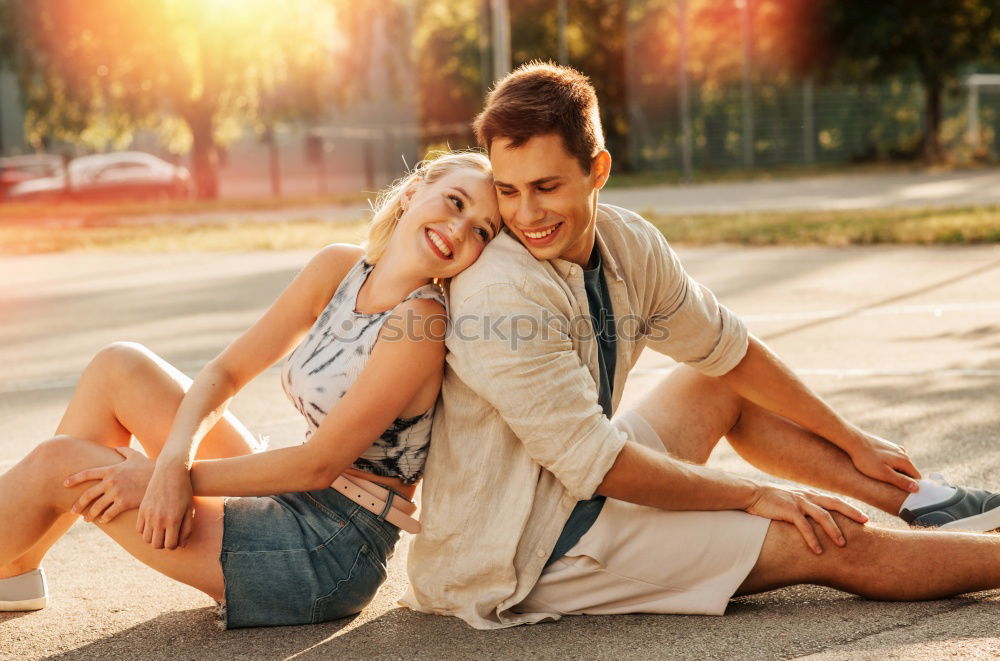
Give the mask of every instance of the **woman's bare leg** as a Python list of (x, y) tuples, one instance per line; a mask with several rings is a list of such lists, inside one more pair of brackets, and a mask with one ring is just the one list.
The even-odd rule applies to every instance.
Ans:
[[(38, 538), (64, 517), (76, 500), (91, 483), (68, 489), (62, 486), (65, 476), (89, 468), (114, 464), (123, 458), (112, 449), (90, 441), (58, 436), (42, 443), (0, 478), (0, 519), (5, 531), (0, 538), (0, 564), (8, 564), (14, 559), (22, 556), (36, 543)], [(136, 532), (136, 510), (123, 513), (110, 523), (97, 525), (127, 551), (147, 565), (174, 579), (192, 586), (221, 601), (224, 596), (224, 582), (219, 558), (223, 531), (223, 504), (221, 498), (195, 498), (195, 525), (186, 546), (175, 550), (155, 549)]]
[[(83, 373), (56, 433), (90, 441), (110, 448), (128, 445), (131, 436), (135, 436), (149, 457), (156, 459), (165, 442), (176, 410), (184, 393), (190, 387), (191, 379), (141, 345), (130, 343), (115, 343), (99, 351)], [(255, 443), (253, 437), (231, 413), (227, 413), (205, 438), (199, 448), (198, 458), (219, 458), (251, 453)], [(38, 567), (45, 553), (80, 517), (70, 512), (65, 512), (55, 519), (28, 550), (15, 560), (0, 564), (0, 578), (21, 574)]]

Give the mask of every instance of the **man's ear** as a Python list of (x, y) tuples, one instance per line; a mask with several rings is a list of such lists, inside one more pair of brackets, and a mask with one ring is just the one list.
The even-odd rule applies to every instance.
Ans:
[(600, 190), (606, 184), (611, 172), (611, 158), (610, 153), (606, 150), (602, 150), (596, 155), (592, 161), (591, 170), (595, 176), (594, 183), (594, 188)]

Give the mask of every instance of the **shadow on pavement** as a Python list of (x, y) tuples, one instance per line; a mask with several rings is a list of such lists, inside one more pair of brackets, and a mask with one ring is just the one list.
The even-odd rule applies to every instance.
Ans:
[[(806, 654), (856, 642), (986, 603), (977, 599), (957, 599), (919, 603), (870, 602), (821, 587), (801, 586), (734, 600), (726, 617), (641, 615), (565, 617), (561, 622), (494, 631), (474, 631), (457, 619), (426, 615), (398, 608), (356, 626), (354, 618), (319, 625), (219, 631), (214, 607), (167, 613), (129, 629), (71, 651), (47, 658), (68, 661), (91, 659), (263, 658), (308, 659), (343, 658), (620, 658), (624, 649), (634, 656), (683, 659), (721, 658), (768, 659)], [(940, 633), (940, 640), (954, 640), (981, 634), (976, 627), (967, 634)]]
[(762, 335), (763, 340), (770, 341), (808, 329), (827, 324), (853, 316), (866, 310), (878, 308), (902, 301), (950, 285), (958, 283), (1000, 267), (1000, 260), (996, 260), (969, 270), (924, 286), (887, 297), (858, 306), (835, 316), (825, 317), (794, 326), (780, 331)]

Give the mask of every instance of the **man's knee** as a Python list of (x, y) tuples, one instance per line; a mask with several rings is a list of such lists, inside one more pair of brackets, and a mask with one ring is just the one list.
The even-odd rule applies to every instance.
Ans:
[(786, 574), (794, 583), (821, 582), (871, 556), (877, 541), (877, 529), (858, 523), (833, 511), (832, 516), (846, 542), (844, 546), (838, 546), (818, 523), (810, 520), (810, 525), (823, 550), (820, 554), (815, 553), (808, 545), (801, 531), (793, 524), (782, 521), (771, 521), (757, 565), (770, 572)]

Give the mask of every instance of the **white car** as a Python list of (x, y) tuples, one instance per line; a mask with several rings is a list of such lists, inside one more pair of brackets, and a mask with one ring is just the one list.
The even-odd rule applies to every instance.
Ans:
[(67, 167), (50, 176), (23, 181), (12, 186), (7, 193), (7, 199), (12, 202), (43, 200), (71, 200), (101, 201), (123, 199), (183, 199), (190, 196), (192, 189), (191, 175), (186, 168), (174, 165), (152, 155), (141, 152), (115, 152), (80, 157), (71, 161)]

